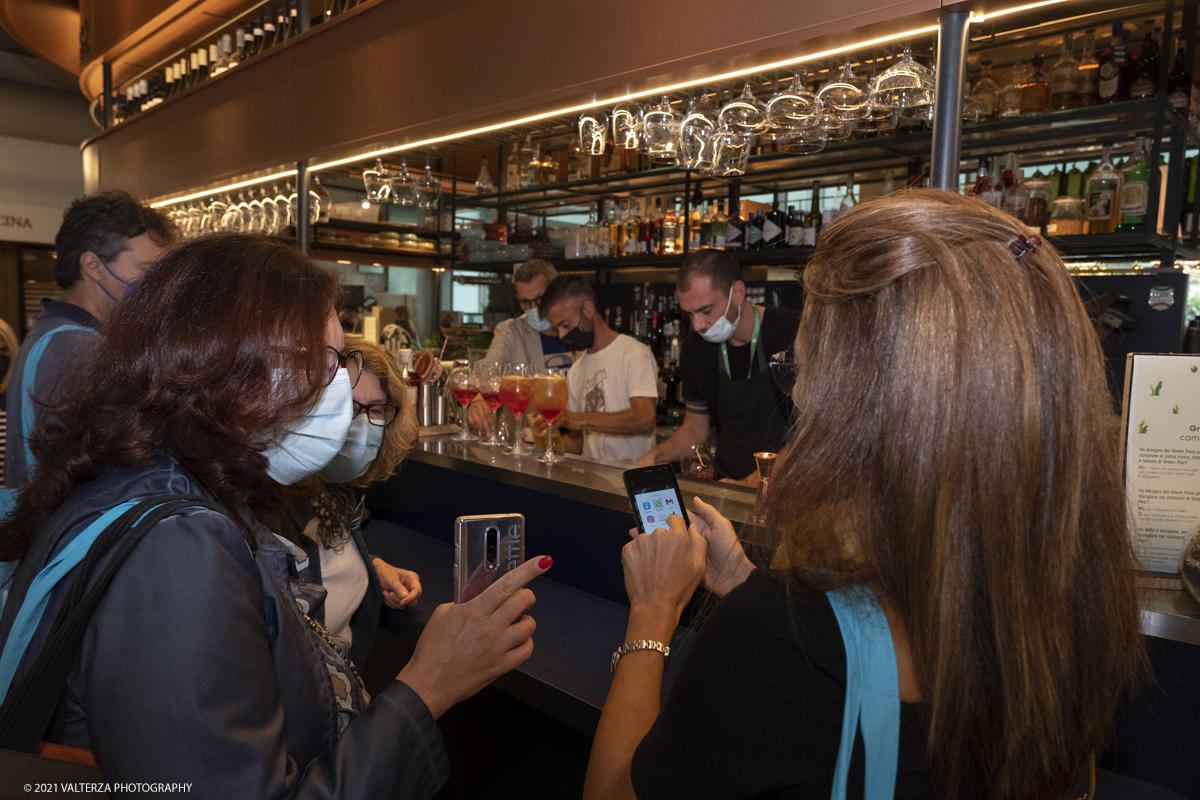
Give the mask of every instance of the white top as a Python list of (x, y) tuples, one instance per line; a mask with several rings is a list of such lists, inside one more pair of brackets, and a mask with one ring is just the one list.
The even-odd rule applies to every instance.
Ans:
[[(346, 541), (339, 551), (320, 546), (319, 551), (322, 584), (328, 593), (324, 605), (324, 626), (331, 635), (352, 644), (351, 619), (363, 601), (369, 587), (367, 567), (353, 541)], [(315, 540), (317, 519), (313, 518), (306, 527), (305, 534)]]
[[(568, 373), (569, 411), (605, 412), (610, 413), (628, 410), (631, 406), (630, 397), (657, 397), (657, 364), (649, 348), (631, 337), (622, 334), (598, 353), (586, 353), (576, 360)], [(653, 433), (641, 435), (624, 436), (584, 431), (583, 454), (589, 458), (613, 461), (634, 462), (652, 448), (655, 442)]]

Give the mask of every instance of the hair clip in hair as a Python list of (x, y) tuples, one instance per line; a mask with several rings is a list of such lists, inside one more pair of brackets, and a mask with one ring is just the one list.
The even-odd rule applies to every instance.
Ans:
[(1041, 247), (1043, 243), (1039, 236), (1035, 235), (1028, 238), (1019, 234), (1016, 239), (1009, 244), (1009, 248), (1017, 260), (1021, 259), (1028, 252), (1035, 251)]

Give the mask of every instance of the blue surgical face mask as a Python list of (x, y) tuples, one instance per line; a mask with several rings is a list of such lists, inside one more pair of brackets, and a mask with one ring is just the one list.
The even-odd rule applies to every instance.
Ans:
[(532, 307), (524, 311), (525, 319), (532, 328), (539, 332), (545, 332), (549, 330), (551, 326), (550, 322), (540, 315), (540, 310), (536, 307)]
[(382, 442), (384, 428), (370, 423), (366, 413), (361, 413), (353, 418), (343, 446), (330, 463), (317, 473), (319, 477), (329, 483), (339, 484), (354, 481), (366, 473), (377, 456)]
[[(122, 299), (127, 298), (139, 282), (138, 280), (128, 281), (123, 280), (117, 276), (103, 259), (99, 259), (110, 275), (125, 287), (122, 293)], [(113, 297), (104, 286), (101, 282), (100, 287), (108, 297), (115, 302), (119, 302), (117, 298)]]
[(738, 311), (738, 317), (732, 322), (725, 316), (731, 308), (732, 296), (732, 292), (727, 302), (727, 307), (720, 318), (712, 325), (701, 334), (702, 338), (708, 342), (716, 344), (722, 343), (728, 340), (732, 335), (736, 327), (736, 319), (740, 319), (740, 305)]
[(267, 474), (281, 485), (291, 485), (304, 478), (315, 475), (330, 463), (343, 447), (350, 427), (353, 413), (351, 387), (346, 368), (339, 368), (333, 381), (324, 391), (315, 408), (283, 430), (273, 446), (263, 452), (268, 460)]

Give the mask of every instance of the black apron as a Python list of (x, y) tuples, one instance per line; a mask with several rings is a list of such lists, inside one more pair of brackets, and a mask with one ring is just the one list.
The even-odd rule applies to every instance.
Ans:
[(757, 358), (759, 371), (745, 380), (733, 381), (719, 357), (718, 362), (718, 405), (719, 413), (716, 457), (718, 476), (741, 480), (754, 472), (757, 468), (754, 452), (778, 452), (785, 442), (788, 424), (778, 402), (761, 342), (756, 342), (752, 358)]

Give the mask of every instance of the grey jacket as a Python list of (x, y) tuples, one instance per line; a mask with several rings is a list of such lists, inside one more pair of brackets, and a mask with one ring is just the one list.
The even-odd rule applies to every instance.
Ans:
[(530, 364), (535, 370), (543, 368), (545, 359), (542, 347), (540, 333), (530, 326), (523, 316), (503, 321), (495, 327), (493, 340), (488, 349), (485, 360), (490, 362)]
[[(108, 782), (192, 783), (188, 798), (431, 798), (449, 777), (448, 760), (438, 728), (422, 700), (405, 684), (393, 680), (339, 737), (332, 684), (312, 631), (296, 610), (288, 579), (296, 565), (281, 541), (253, 521), (254, 553), (231, 519), (211, 511), (196, 509), (165, 519), (141, 542), (113, 579), (88, 628), (68, 683), (63, 744), (92, 750)], [(95, 480), (76, 488), (50, 519), (18, 568), (0, 623), (0, 648), (7, 641), (17, 611), (35, 574), (98, 514), (122, 502), (161, 493), (208, 496), (198, 481), (170, 456), (160, 455), (147, 467), (103, 470)], [(58, 586), (15, 677), (19, 681), (38, 654), (72, 580), (72, 572)]]

